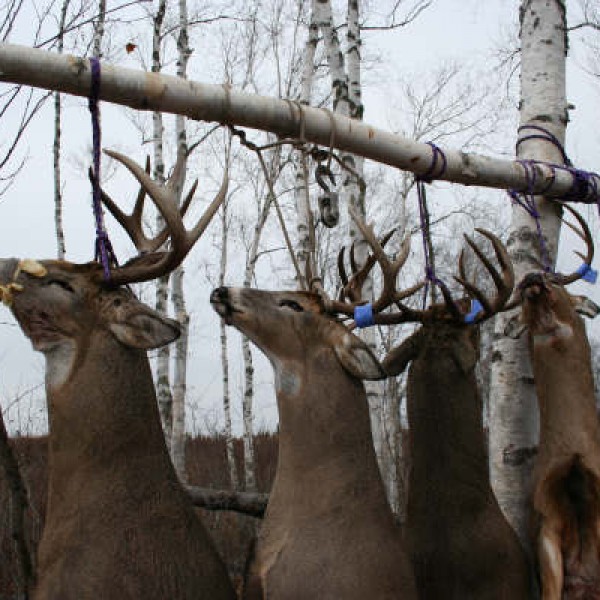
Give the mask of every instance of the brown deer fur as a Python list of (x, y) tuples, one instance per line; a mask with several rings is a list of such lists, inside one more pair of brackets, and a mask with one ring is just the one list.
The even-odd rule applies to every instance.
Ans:
[(361, 379), (383, 377), (381, 366), (365, 345), (340, 324), (324, 314), (319, 295), (299, 292), (267, 292), (247, 289), (217, 288), (210, 297), (215, 309), (225, 320), (250, 338), (269, 357), (274, 369), (280, 428), (279, 463), (264, 521), (259, 536), (244, 595), (245, 599), (291, 600), (399, 600), (416, 598), (413, 577), (390, 509), (387, 503), (373, 448), (366, 395)]
[(600, 429), (596, 409), (590, 349), (583, 320), (577, 313), (592, 317), (597, 315), (600, 309), (586, 298), (570, 295), (563, 287), (541, 273), (531, 273), (521, 283), (522, 309), (520, 317), (521, 330), (526, 326), (540, 413), (540, 437), (533, 477), (534, 482), (533, 503), (536, 549), (539, 563), (543, 600), (600, 599)]
[(58, 261), (41, 261), (41, 275), (22, 272), (15, 278), (17, 260), (0, 260), (0, 283), (4, 284), (5, 297), (25, 334), (46, 358), (46, 382), (50, 429), (48, 506), (45, 526), (39, 548), (37, 588), (34, 593), (34, 600), (147, 600), (184, 599), (229, 600), (235, 597), (224, 566), (175, 474), (163, 439), (146, 349), (169, 343), (179, 335), (179, 325), (141, 304), (127, 288), (109, 288), (102, 283), (101, 268), (98, 264), (76, 265)]
[(516, 535), (504, 517), (490, 486), (486, 443), (482, 421), (482, 405), (475, 374), (475, 368), (479, 355), (478, 327), (437, 319), (434, 308), (430, 319), (425, 319), (422, 326), (398, 347), (391, 351), (382, 363), (387, 373), (393, 376), (401, 373), (409, 363), (407, 399), (412, 464), (410, 473), (405, 536), (415, 573), (419, 598), (426, 600), (524, 600), (531, 597), (527, 561)]

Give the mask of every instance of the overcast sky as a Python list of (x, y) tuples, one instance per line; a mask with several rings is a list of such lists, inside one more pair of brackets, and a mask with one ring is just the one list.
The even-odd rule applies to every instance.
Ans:
[[(365, 56), (378, 54), (381, 58), (373, 70), (364, 76), (365, 120), (381, 128), (394, 129), (401, 105), (400, 82), (407, 77), (424, 78), (442, 64), (451, 61), (469, 65), (479, 77), (492, 77), (493, 51), (510, 35), (516, 40), (518, 3), (513, 0), (439, 0), (408, 28), (388, 33), (366, 33), (363, 39)], [(56, 254), (53, 217), (52, 170), (53, 114), (49, 103), (27, 133), (28, 163), (17, 182), (0, 202), (0, 220), (3, 230), (0, 239), (0, 256), (48, 258)], [(192, 316), (192, 340), (189, 374), (189, 394), (188, 427), (192, 429), (221, 423), (218, 320), (207, 302), (211, 287), (204, 274), (204, 258), (215, 253), (213, 244), (219, 226), (213, 225), (212, 231), (195, 248), (187, 266), (188, 309)], [(43, 362), (16, 326), (5, 308), (0, 320), (0, 404), (12, 407), (4, 414), (12, 430), (40, 431), (44, 424)], [(86, 100), (69, 98), (66, 102), (63, 137), (66, 161), (63, 173), (65, 181), (65, 226), (69, 261), (82, 262), (90, 260), (94, 241), (89, 185), (82, 162), (73, 158), (87, 154), (91, 135)], [(598, 85), (585, 71), (585, 51), (573, 35), (568, 66), (568, 100), (575, 105), (567, 136), (567, 150), (576, 166), (600, 172), (597, 109), (600, 92)], [(102, 104), (103, 146), (132, 151), (140, 136), (123, 109)], [(271, 370), (256, 352), (258, 364), (256, 427), (272, 427), (276, 420), (275, 402), (271, 384)], [(120, 257), (131, 255), (131, 248), (109, 220), (110, 231)], [(232, 378), (238, 432), (242, 375), (238, 367)], [(15, 43), (30, 44), (30, 32), (23, 28), (10, 40)], [(507, 130), (504, 135), (502, 153), (514, 146), (516, 132)], [(561, 253), (559, 267), (573, 268), (570, 250)], [(230, 329), (232, 352), (237, 352), (240, 337)], [(135, 193), (135, 187), (123, 180), (123, 193), (132, 197)], [(194, 60), (211, 62), (209, 50), (204, 49)], [(197, 65), (189, 77), (203, 81), (202, 72)], [(598, 291), (588, 286), (583, 290), (600, 302)], [(34, 392), (15, 403), (15, 396), (33, 388)], [(132, 59), (123, 55), (122, 65), (135, 66)], [(273, 287), (272, 278), (263, 277), (262, 286)], [(232, 275), (231, 284), (241, 284), (241, 277)], [(595, 227), (595, 215), (586, 209), (584, 214), (592, 219)], [(497, 193), (490, 202), (504, 202)], [(141, 151), (136, 157), (142, 161)]]

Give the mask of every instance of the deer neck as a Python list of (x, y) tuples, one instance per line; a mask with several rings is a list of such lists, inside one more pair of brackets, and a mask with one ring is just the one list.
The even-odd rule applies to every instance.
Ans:
[(271, 497), (285, 503), (288, 499), (297, 505), (304, 497), (308, 503), (317, 496), (318, 503), (348, 501), (347, 491), (370, 493), (369, 489), (378, 490), (381, 484), (373, 448), (366, 394), (362, 381), (350, 376), (340, 365), (331, 349), (318, 347), (308, 350), (302, 360), (274, 362), (280, 427), (279, 436), (279, 455), (276, 479)]
[(575, 440), (585, 436), (598, 436), (598, 430), (593, 377), (591, 365), (591, 352), (583, 321), (578, 318), (571, 323), (562, 325), (553, 335), (539, 336), (531, 336), (530, 343), (535, 384), (540, 411), (540, 443), (559, 443), (563, 445), (567, 439)]
[[(99, 488), (95, 492), (103, 496), (120, 487), (118, 482), (139, 480), (141, 472), (146, 483), (158, 472), (171, 472), (168, 456), (161, 432), (150, 368), (145, 352), (125, 347), (104, 330), (95, 333), (69, 351), (69, 347), (58, 347), (46, 354), (47, 366), (47, 391), (50, 431), (49, 456), (50, 466), (49, 505), (57, 494), (62, 502), (69, 498), (69, 490), (77, 499), (80, 486)], [(109, 477), (116, 485), (106, 486)]]
[(411, 472), (411, 485), (432, 499), (445, 493), (479, 495), (488, 493), (488, 464), (482, 420), (482, 405), (473, 367), (467, 369), (459, 363), (453, 353), (453, 339), (449, 345), (438, 339), (425, 339), (419, 353), (409, 368), (407, 405), (411, 434), (411, 453), (413, 464)]

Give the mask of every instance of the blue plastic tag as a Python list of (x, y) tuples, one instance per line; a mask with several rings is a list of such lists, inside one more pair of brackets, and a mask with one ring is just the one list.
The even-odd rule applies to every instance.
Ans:
[(597, 283), (598, 271), (593, 269), (590, 264), (584, 263), (575, 271), (581, 275), (583, 280), (589, 283), (593, 284)]
[(478, 314), (483, 310), (483, 307), (479, 301), (474, 298), (471, 302), (471, 309), (469, 313), (464, 316), (464, 322), (468, 324), (473, 323)]
[(367, 303), (367, 304), (354, 307), (354, 320), (357, 327), (362, 328), (368, 327), (374, 325), (373, 312), (371, 303)]

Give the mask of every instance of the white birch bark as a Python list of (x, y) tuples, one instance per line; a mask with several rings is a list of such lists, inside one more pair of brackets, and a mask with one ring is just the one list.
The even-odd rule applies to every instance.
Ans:
[(106, 0), (98, 0), (98, 17), (94, 24), (94, 32), (92, 44), (92, 56), (96, 58), (101, 59), (103, 55), (102, 50), (102, 43), (105, 31), (106, 11)]
[[(57, 258), (60, 260), (64, 259), (66, 250), (63, 222), (63, 202), (61, 172), (61, 131), (62, 109), (61, 94), (55, 91), (54, 98), (55, 115), (54, 128), (53, 161), (54, 177), (55, 226), (57, 246)], [(57, 50), (59, 54), (62, 54), (64, 47), (64, 31), (67, 13), (70, 0), (64, 0), (61, 8), (57, 38)]]
[[(173, 400), (170, 379), (170, 344), (157, 349), (156, 360), (156, 389), (158, 406), (166, 442), (171, 453), (171, 448), (173, 421)], [(164, 144), (164, 132), (163, 117), (161, 111), (154, 111), (152, 117), (153, 130), (152, 143), (154, 164), (153, 169), (153, 178), (162, 185), (165, 180)], [(167, 5), (166, 0), (160, 0), (153, 21), (153, 30), (151, 72), (160, 73), (162, 66), (161, 50), (162, 30)], [(157, 279), (155, 307), (162, 314), (167, 314), (168, 293), (170, 274)], [(165, 226), (164, 220), (161, 215), (157, 212), (156, 223), (157, 232)]]
[[(174, 465), (179, 476), (182, 481), (186, 481), (185, 460), (185, 408), (189, 329), (190, 318), (186, 306), (183, 286), (184, 274), (183, 264), (173, 272), (171, 293), (175, 316), (181, 327), (181, 334), (175, 345), (175, 358), (173, 392), (171, 454)], [(177, 67), (177, 76), (183, 79), (187, 79), (187, 66), (191, 53), (188, 36), (188, 17), (186, 0), (179, 0), (179, 24), (180, 28), (177, 43), (178, 52)], [(177, 114), (176, 118), (177, 156), (186, 155), (188, 151), (185, 117)], [(180, 203), (183, 190), (183, 183), (185, 179), (186, 167), (182, 171), (183, 176), (178, 191), (178, 199)]]
[[(231, 401), (229, 371), (227, 326), (221, 318), (219, 321), (220, 327), (221, 358), (223, 377), (223, 396), (224, 428), (226, 447), (226, 454), (231, 486), (233, 490), (239, 489), (239, 479), (234, 451), (234, 439), (232, 430), (231, 409)], [(218, 285), (221, 287), (225, 285), (225, 280), (227, 268), (228, 236), (228, 205), (226, 199), (221, 206), (221, 235), (220, 258), (220, 265)]]
[[(360, 63), (360, 49), (361, 43), (359, 23), (359, 9), (358, 0), (348, 0), (347, 24), (348, 28), (346, 54), (343, 53), (336, 29), (333, 24), (331, 4), (329, 0), (313, 0), (313, 19), (323, 36), (333, 89), (333, 109), (335, 113), (355, 119), (361, 120), (364, 111), (361, 98)], [(384, 460), (385, 446), (384, 442), (382, 385), (377, 382), (365, 382), (365, 386), (370, 410), (374, 446), (384, 481), (389, 481), (388, 473), (389, 461)], [(341, 172), (340, 200), (342, 205), (351, 206), (364, 220), (366, 213), (364, 196), (361, 192), (357, 180), (347, 172)], [(360, 234), (353, 221), (349, 220), (349, 243), (355, 245), (355, 254), (358, 264), (364, 263), (368, 254), (368, 246)], [(359, 177), (363, 177), (364, 159), (344, 152), (341, 156), (342, 161), (356, 171)], [(361, 336), (373, 350), (376, 345), (375, 330), (367, 329)], [(372, 281), (369, 277), (363, 287), (364, 298), (372, 298)]]
[[(245, 491), (255, 491), (256, 485), (253, 430), (254, 369), (250, 341), (242, 335), (242, 349), (244, 368), (244, 388), (242, 400), (243, 432), (244, 462)], [(269, 192), (262, 207), (259, 212), (247, 258), (243, 282), (243, 287), (250, 287), (252, 282), (258, 257), (260, 240), (268, 216), (271, 203), (271, 197)]]
[[(103, 64), (100, 99), (134, 109), (184, 115), (192, 119), (230, 124), (270, 132), (280, 137), (297, 138), (300, 132), (300, 120), (297, 109), (289, 101), (237, 91), (228, 86), (181, 80), (172, 76)], [(304, 136), (307, 142), (329, 147), (332, 129), (335, 128), (334, 148), (417, 174), (427, 173), (432, 161), (432, 151), (430, 146), (339, 115), (330, 116), (320, 108), (306, 107), (303, 112)], [(16, 83), (88, 97), (90, 84), (89, 60), (83, 58), (55, 53), (0, 42), (0, 81)], [(436, 179), (467, 185), (504, 189), (526, 189), (529, 181), (523, 169), (517, 162), (440, 147), (447, 159), (445, 172)], [(540, 163), (536, 168), (535, 193), (543, 190), (546, 197), (562, 197), (571, 191), (573, 179), (569, 172), (555, 171)], [(590, 185), (581, 200), (593, 204), (600, 195)], [(600, 190), (600, 177), (593, 176), (597, 190)]]
[[(507, 339), (503, 334), (506, 321), (511, 317), (511, 313), (498, 316), (496, 328), (497, 341), (494, 348), (491, 378), (490, 411), (490, 454), (492, 482), (501, 507), (523, 542), (527, 547), (528, 525), (527, 505), (532, 465), (532, 454), (538, 438), (538, 418), (532, 373), (524, 339), (516, 341)], [(521, 106), (520, 123), (538, 125), (546, 129), (563, 142), (567, 119), (567, 104), (565, 94), (566, 21), (564, 3), (559, 0), (523, 0), (521, 7)], [(517, 282), (525, 272), (539, 269), (535, 262), (541, 258), (538, 238), (534, 221), (523, 209), (514, 207), (509, 238), (507, 244), (515, 269)], [(552, 261), (555, 260), (560, 224), (556, 207), (538, 197), (537, 202), (543, 231)], [(559, 151), (549, 142), (536, 139), (521, 143), (518, 156), (559, 163), (563, 160)]]
[[(297, 230), (296, 253), (297, 261), (300, 266), (306, 264), (311, 248), (312, 232), (311, 234), (312, 221), (310, 217), (311, 209), (308, 185), (306, 178), (304, 161), (300, 152), (296, 152), (294, 156), (295, 166), (295, 176), (294, 199), (296, 214), (296, 226)], [(310, 105), (315, 67), (314, 63), (319, 31), (313, 19), (310, 20), (308, 38), (303, 57), (299, 103), (304, 106)]]

